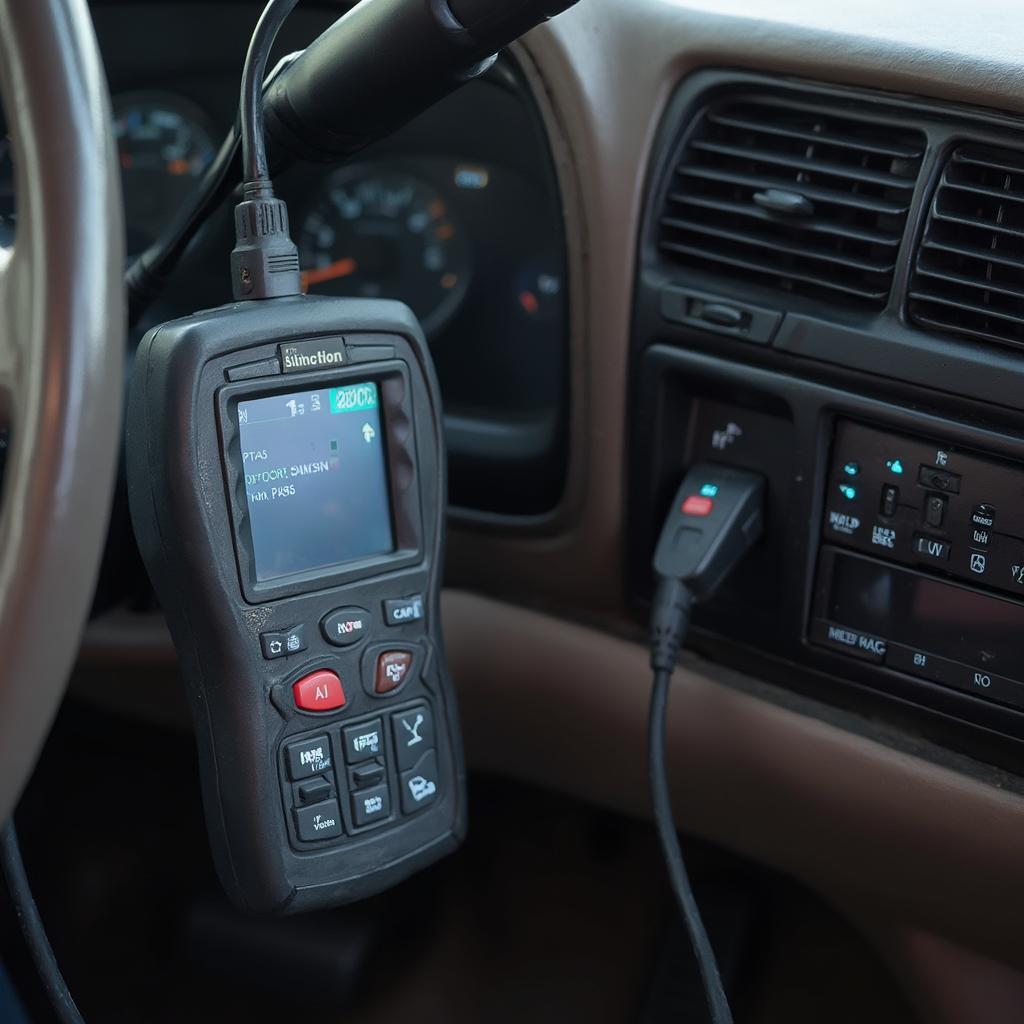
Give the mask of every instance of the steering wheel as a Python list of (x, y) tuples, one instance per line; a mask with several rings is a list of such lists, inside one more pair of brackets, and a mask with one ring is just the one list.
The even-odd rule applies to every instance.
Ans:
[(32, 769), (67, 682), (90, 605), (106, 534), (120, 443), (125, 328), (122, 206), (106, 82), (86, 0), (0, 0), (0, 93), (12, 143), (18, 218), (13, 246), (0, 249), (0, 418), (9, 435), (0, 499), (0, 824), (7, 819)]

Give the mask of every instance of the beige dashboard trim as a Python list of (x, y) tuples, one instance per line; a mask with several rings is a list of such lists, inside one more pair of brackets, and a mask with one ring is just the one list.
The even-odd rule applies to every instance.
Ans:
[[(669, 744), (675, 806), (680, 827), (804, 880), (841, 906), (866, 907), (898, 924), (936, 933), (1024, 968), (1024, 947), (1020, 942), (1020, 910), (1024, 902), (1024, 798), (861, 736), (682, 669), (677, 672), (670, 703)], [(635, 816), (649, 816), (645, 752), (649, 674), (645, 648), (596, 631), (467, 593), (445, 592), (444, 625), (450, 663), (459, 692), (468, 759), (474, 768), (550, 788)]]
[[(1020, 910), (1024, 902), (1024, 796), (897, 749), (871, 737), (871, 723), (859, 734), (748, 693), (741, 675), (707, 668), (694, 661), (677, 672), (670, 702), (669, 728), (674, 801), (680, 827), (803, 880), (837, 904), (907, 928), (934, 933), (1024, 969), (1024, 947), (1020, 942)], [(443, 597), (445, 644), (459, 696), (469, 766), (551, 789), (639, 818), (650, 815), (645, 754), (650, 676), (644, 647), (603, 632), (465, 592), (448, 590)], [(117, 610), (90, 623), (72, 685), (75, 695), (170, 726), (189, 728), (173, 647), (162, 616)]]

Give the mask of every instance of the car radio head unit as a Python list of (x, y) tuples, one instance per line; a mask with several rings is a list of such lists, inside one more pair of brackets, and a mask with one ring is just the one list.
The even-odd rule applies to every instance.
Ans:
[(175, 641), (195, 720), (207, 821), (217, 868), (229, 893), (246, 908), (292, 912), (350, 901), (384, 889), (455, 848), (465, 830), (464, 772), (455, 703), (440, 632), (439, 597), (445, 504), (445, 465), (439, 392), (422, 332), (409, 310), (398, 303), (299, 297), (225, 307), (163, 325), (147, 334), (137, 354), (128, 423), (129, 491), (137, 539)]
[(1024, 623), (1024, 510), (1018, 496), (1024, 492), (1024, 467), (950, 446), (840, 420), (828, 476), (823, 535), (810, 632), (810, 642), (888, 669), (1017, 709), (1024, 709), (1024, 672), (1018, 654)]

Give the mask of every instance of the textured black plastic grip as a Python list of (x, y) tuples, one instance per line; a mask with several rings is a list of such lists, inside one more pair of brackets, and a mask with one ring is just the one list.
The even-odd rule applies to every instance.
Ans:
[(692, 467), (678, 490), (662, 531), (655, 553), (654, 568), (659, 577), (683, 582), (697, 601), (713, 593), (743, 555), (759, 538), (763, 528), (764, 478), (756, 474), (715, 463), (701, 463)]
[[(446, 493), (442, 417), (438, 385), (422, 332), (408, 307), (393, 302), (303, 296), (222, 307), (163, 325), (146, 334), (137, 354), (129, 404), (127, 448), (129, 494), (136, 537), (173, 636), (194, 719), (208, 829), (218, 874), (233, 900), (248, 909), (282, 912), (319, 908), (359, 899), (391, 886), (455, 848), (465, 832), (465, 781), (457, 712), (441, 634), (439, 603)], [(246, 578), (245, 496), (236, 494), (239, 472), (237, 405), (239, 399), (327, 388), (359, 380), (379, 380), (393, 508), (401, 549), (389, 556), (263, 589)], [(377, 827), (363, 827), (345, 801), (355, 796), (342, 749), (344, 730), (380, 719), (384, 749), (394, 768), (398, 752), (388, 722), (408, 706), (432, 711), (437, 788), (414, 814), (402, 807), (399, 767), (390, 774), (390, 815)], [(294, 744), (326, 736), (334, 751), (334, 782), (345, 827), (326, 842), (303, 839), (288, 766)], [(412, 677), (395, 695), (377, 696), (362, 657), (377, 643), (417, 653)], [(338, 673), (348, 702), (335, 713), (310, 715), (295, 706), (292, 683), (319, 670)], [(320, 624), (330, 612), (346, 608), (366, 609), (369, 637), (353, 647), (332, 645)], [(345, 361), (300, 372), (280, 373), (281, 348), (317, 346), (317, 338)], [(289, 631), (303, 625), (306, 646), (287, 657), (264, 658), (260, 634)], [(384, 605), (421, 595), (416, 622), (387, 623)], [(390, 424), (384, 400), (394, 403)]]

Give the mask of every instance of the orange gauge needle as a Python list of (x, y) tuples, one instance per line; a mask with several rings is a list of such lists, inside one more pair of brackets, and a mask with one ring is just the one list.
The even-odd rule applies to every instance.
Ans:
[(346, 277), (356, 272), (358, 266), (353, 258), (343, 258), (325, 266), (311, 269), (302, 272), (301, 281), (304, 289), (328, 281)]

